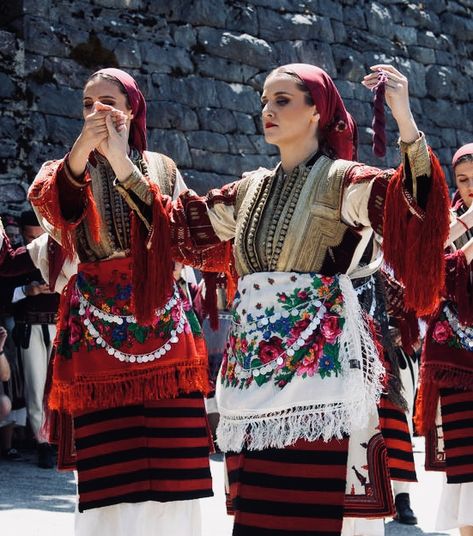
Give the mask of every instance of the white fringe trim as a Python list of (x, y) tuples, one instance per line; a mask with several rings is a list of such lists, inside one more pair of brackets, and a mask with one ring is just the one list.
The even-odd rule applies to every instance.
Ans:
[[(309, 405), (295, 406), (282, 410), (255, 411), (252, 415), (227, 415), (222, 411), (217, 431), (217, 441), (220, 449), (225, 452), (239, 452), (244, 448), (250, 450), (261, 450), (269, 448), (283, 448), (291, 445), (301, 438), (310, 441), (322, 439), (326, 441), (335, 438), (341, 438), (367, 426), (369, 422), (369, 417), (375, 410), (383, 389), (382, 379), (385, 372), (349, 276), (341, 275), (340, 286), (345, 302), (345, 321), (340, 340), (340, 352), (339, 356), (343, 376), (340, 381), (347, 382), (344, 391), (353, 395), (349, 399), (342, 402), (318, 404), (314, 402)], [(351, 360), (356, 360), (360, 368), (350, 369)]]
[(361, 366), (361, 374), (350, 374), (347, 380), (349, 383), (348, 392), (357, 392), (360, 397), (361, 408), (354, 407), (350, 417), (351, 429), (362, 429), (368, 425), (369, 416), (373, 409), (379, 402), (383, 389), (385, 370), (372, 337), (365, 315), (362, 310), (356, 293), (349, 277), (345, 275), (340, 275), (340, 288), (344, 296), (345, 308), (345, 322), (340, 341), (340, 350), (339, 357), (343, 370), (349, 370), (350, 360), (356, 359)]
[(322, 439), (328, 441), (333, 438), (342, 439), (342, 436), (351, 434), (351, 425), (350, 421), (353, 411), (364, 411), (364, 404), (360, 401), (358, 402), (340, 403), (327, 405), (300, 407), (291, 408), (280, 412), (273, 412), (256, 416), (238, 418), (221, 415), (217, 431), (217, 442), (220, 449), (225, 452), (239, 452), (244, 448), (248, 450), (263, 450), (269, 448), (283, 448), (291, 445), (301, 438), (310, 441)]

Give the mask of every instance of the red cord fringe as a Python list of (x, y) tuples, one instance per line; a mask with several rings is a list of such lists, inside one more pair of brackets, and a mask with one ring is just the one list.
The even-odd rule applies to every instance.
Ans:
[(156, 184), (150, 182), (150, 189), (153, 195), (152, 216), (152, 224), (149, 232), (136, 214), (132, 213), (132, 268), (133, 308), (138, 323), (145, 325), (151, 323), (156, 309), (163, 307), (172, 294), (173, 278), (173, 263), (171, 253), (170, 226), (169, 213), (167, 209), (167, 200), (161, 196), (159, 188)]
[(445, 280), (444, 245), (449, 233), (449, 195), (442, 169), (436, 156), (429, 150), (431, 162), (431, 186), (425, 214), (422, 219), (410, 212), (403, 185), (404, 174), (402, 164), (390, 180), (387, 193), (383, 234), (383, 247), (387, 263), (392, 267), (398, 280), (405, 285), (405, 307), (415, 310), (418, 315), (426, 315), (435, 310), (439, 303)]
[(116, 407), (140, 403), (144, 400), (154, 400), (174, 398), (180, 395), (198, 391), (205, 396), (211, 391), (206, 364), (189, 365), (188, 362), (181, 362), (168, 367), (134, 372), (128, 371), (124, 374), (102, 378), (88, 378), (82, 381), (66, 382), (55, 381), (49, 399), (49, 409), (65, 411), (70, 414), (78, 411), (111, 407)]

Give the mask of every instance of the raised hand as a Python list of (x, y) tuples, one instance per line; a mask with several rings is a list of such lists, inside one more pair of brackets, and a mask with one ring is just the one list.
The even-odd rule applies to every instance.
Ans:
[(391, 110), (392, 114), (398, 125), (402, 141), (409, 143), (415, 140), (420, 136), (410, 108), (409, 98), (408, 81), (406, 77), (390, 64), (380, 64), (369, 67), (373, 72), (366, 75), (361, 83), (366, 87), (371, 90), (377, 85), (380, 73), (383, 72), (386, 78), (385, 87), (385, 97), (386, 103)]
[(106, 141), (109, 135), (109, 130), (107, 126), (107, 117), (109, 117), (115, 130), (123, 130), (125, 123), (124, 114), (111, 106), (103, 104), (99, 102), (95, 102), (91, 113), (85, 116), (83, 128), (72, 149), (68, 161), (70, 170), (74, 176), (79, 177), (84, 171), (89, 154), (95, 149), (99, 149)]

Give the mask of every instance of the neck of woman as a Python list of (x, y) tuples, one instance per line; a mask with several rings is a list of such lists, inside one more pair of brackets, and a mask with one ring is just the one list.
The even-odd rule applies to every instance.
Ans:
[(290, 174), (296, 166), (305, 161), (318, 151), (319, 147), (318, 141), (316, 137), (308, 139), (300, 140), (284, 146), (279, 146), (282, 168), (286, 174)]

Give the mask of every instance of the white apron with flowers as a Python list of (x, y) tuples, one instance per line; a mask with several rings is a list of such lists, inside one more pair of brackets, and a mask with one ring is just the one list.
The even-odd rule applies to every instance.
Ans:
[(217, 385), (217, 400), (221, 418), (217, 432), (218, 445), (223, 451), (260, 450), (268, 448), (282, 448), (302, 439), (310, 440), (339, 438), (367, 425), (370, 414), (374, 411), (382, 389), (383, 368), (350, 280), (346, 275), (327, 277), (309, 273), (281, 272), (260, 272), (240, 277), (234, 305), (233, 321)]

